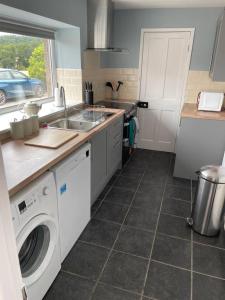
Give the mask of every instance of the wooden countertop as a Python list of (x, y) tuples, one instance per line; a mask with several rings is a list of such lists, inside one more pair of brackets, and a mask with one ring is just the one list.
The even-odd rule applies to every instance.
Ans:
[(185, 103), (181, 112), (181, 118), (192, 118), (197, 119), (214, 120), (225, 121), (225, 111), (218, 112), (202, 111), (198, 111), (197, 109), (197, 105), (193, 103)]
[(79, 132), (79, 136), (73, 139), (57, 149), (50, 149), (38, 147), (24, 145), (24, 141), (11, 141), (6, 143), (2, 145), (2, 150), (5, 168), (7, 182), (9, 194), (11, 196), (18, 192), (31, 182), (37, 178), (45, 172), (81, 146), (83, 144), (92, 138), (95, 134), (99, 132), (106, 127), (116, 119), (124, 114), (124, 110), (114, 109), (110, 109), (99, 109), (97, 110), (110, 111), (116, 114), (110, 117), (104, 122), (90, 131), (88, 132)]

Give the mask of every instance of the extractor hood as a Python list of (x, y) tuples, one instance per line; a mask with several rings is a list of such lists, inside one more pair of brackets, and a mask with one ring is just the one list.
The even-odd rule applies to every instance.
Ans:
[(88, 46), (87, 50), (106, 52), (128, 53), (128, 50), (120, 48), (113, 48), (112, 45), (111, 39), (112, 27), (113, 5), (111, 0), (87, 0), (87, 7), (88, 41)]

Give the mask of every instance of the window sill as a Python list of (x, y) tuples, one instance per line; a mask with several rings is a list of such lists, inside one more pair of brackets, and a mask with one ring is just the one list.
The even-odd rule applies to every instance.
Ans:
[[(49, 117), (53, 117), (60, 113), (64, 111), (64, 108), (62, 107), (57, 107), (55, 106), (53, 101), (51, 102), (50, 102), (42, 104), (42, 108), (39, 113), (39, 120), (42, 122), (46, 121)], [(21, 119), (23, 115), (22, 114), (20, 111), (13, 111), (15, 112), (11, 112), (1, 115), (0, 116), (0, 135), (9, 132), (10, 127), (9, 123), (15, 119)], [(72, 107), (74, 106), (68, 106), (68, 108)]]

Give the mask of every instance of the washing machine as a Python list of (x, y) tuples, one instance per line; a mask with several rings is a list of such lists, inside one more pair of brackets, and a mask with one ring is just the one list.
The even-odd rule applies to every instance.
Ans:
[(11, 208), (16, 239), (19, 261), (24, 285), (25, 283), (28, 299), (33, 300), (41, 300), (44, 296), (59, 272), (61, 267), (60, 260), (59, 231), (58, 224), (57, 201), (56, 189), (53, 174), (48, 172), (37, 180), (33, 182), (27, 187), (10, 199), (11, 201)]

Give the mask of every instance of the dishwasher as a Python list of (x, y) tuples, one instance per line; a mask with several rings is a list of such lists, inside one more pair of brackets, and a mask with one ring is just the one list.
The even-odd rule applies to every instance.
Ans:
[(73, 154), (58, 164), (50, 170), (54, 173), (57, 190), (58, 209), (59, 221), (60, 248), (61, 256), (61, 263), (65, 259), (71, 249), (90, 220), (91, 198), (91, 174), (90, 157), (91, 145), (87, 143)]

